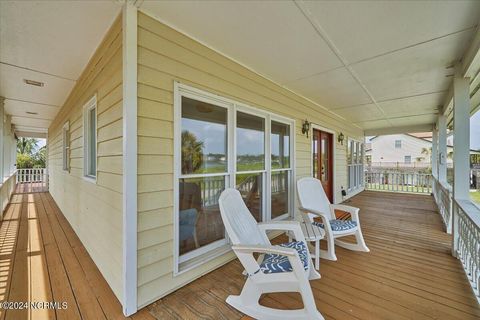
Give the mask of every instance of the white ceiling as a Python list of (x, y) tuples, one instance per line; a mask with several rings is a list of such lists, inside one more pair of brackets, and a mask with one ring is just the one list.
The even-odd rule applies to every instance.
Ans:
[[(33, 133), (45, 132), (65, 101), (87, 63), (121, 9), (120, 5), (114, 1), (0, 1), (0, 96), (5, 97), (5, 111), (12, 116), (12, 121), (18, 133), (39, 136)], [(43, 88), (25, 84), (23, 79), (27, 79), (44, 82)]]
[(144, 1), (140, 9), (201, 42), (280, 84), (312, 100), (365, 129), (374, 129), (395, 126), (432, 124), (439, 107), (443, 102), (452, 79), (453, 69), (448, 67), (460, 60), (473, 39), (480, 16), (480, 1), (259, 1)]

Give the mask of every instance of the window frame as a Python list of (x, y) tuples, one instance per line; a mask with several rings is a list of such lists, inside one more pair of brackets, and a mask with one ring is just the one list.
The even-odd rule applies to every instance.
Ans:
[[(225, 176), (225, 188), (236, 188), (236, 174), (262, 173), (263, 178), (263, 196), (262, 215), (263, 221), (282, 220), (294, 216), (295, 172), (295, 159), (294, 155), (295, 145), (295, 120), (278, 115), (258, 108), (183, 84), (175, 80), (174, 85), (174, 172), (173, 176), (174, 194), (173, 208), (174, 212), (174, 237), (173, 241), (174, 249), (174, 276), (182, 274), (217, 257), (222, 255), (231, 250), (227, 234), (221, 239), (181, 255), (179, 247), (179, 180), (191, 177)], [(181, 169), (181, 152), (182, 110), (182, 97), (185, 97), (217, 106), (227, 108), (227, 172), (223, 173), (201, 174), (193, 174), (183, 175)], [(271, 197), (271, 121), (273, 121), (289, 125), (290, 133), (289, 149), (290, 153), (290, 159), (289, 168), (273, 169), (277, 171), (289, 170), (288, 206), (289, 212), (273, 219), (270, 215)], [(265, 161), (263, 170), (237, 171), (237, 118), (237, 111), (265, 119), (264, 139)]]
[[(402, 140), (398, 140), (396, 139), (394, 143), (395, 150), (396, 149), (401, 149), (402, 147)], [(398, 141), (398, 145), (397, 147), (397, 143)]]
[[(98, 118), (97, 99), (96, 94), (83, 106), (83, 136), (84, 140), (83, 151), (84, 164), (83, 173), (83, 178), (89, 182), (96, 183), (98, 174), (98, 163), (97, 159), (98, 151)], [(91, 141), (89, 141), (90, 123), (90, 113), (92, 109), (95, 109), (95, 140), (94, 142), (96, 146), (94, 158), (95, 162), (95, 175), (89, 174), (91, 162), (90, 164), (91, 158), (90, 149)]]
[[(364, 174), (365, 162), (365, 143), (359, 140), (352, 138), (348, 138), (347, 141), (347, 191), (350, 192), (360, 190), (365, 186)], [(351, 154), (349, 162), (348, 152), (349, 148)], [(353, 146), (350, 145), (352, 142)]]
[[(404, 164), (412, 164), (412, 156), (410, 155), (404, 155)], [(407, 156), (409, 160), (407, 163), (407, 158)]]
[(63, 171), (71, 172), (70, 171), (70, 126), (69, 121), (67, 121), (62, 128), (62, 167)]

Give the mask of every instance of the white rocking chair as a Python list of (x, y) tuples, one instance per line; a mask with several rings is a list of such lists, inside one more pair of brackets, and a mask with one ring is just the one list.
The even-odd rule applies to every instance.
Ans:
[[(359, 208), (343, 205), (336, 205), (330, 203), (321, 184), (320, 180), (310, 177), (297, 180), (297, 188), (301, 211), (309, 215), (312, 223), (324, 229), (326, 233), (325, 238), (327, 240), (328, 250), (320, 250), (320, 257), (326, 259), (336, 261), (337, 259), (335, 252), (335, 244), (342, 247), (350, 250), (368, 252), (370, 251), (366, 245), (361, 231), (359, 218), (358, 216)], [(335, 209), (351, 213), (352, 220), (337, 220), (335, 216)], [(354, 235), (356, 239), (356, 244), (338, 240), (337, 238), (350, 235)], [(318, 216), (322, 218), (322, 223), (313, 222), (313, 218)]]
[[(319, 279), (320, 275), (314, 268), (299, 223), (295, 221), (288, 221), (261, 223), (257, 223), (243, 201), (239, 192), (235, 189), (225, 189), (219, 199), (219, 205), (223, 222), (232, 244), (232, 248), (245, 269), (247, 279), (240, 295), (231, 295), (227, 298), (226, 302), (243, 313), (257, 319), (324, 319), (317, 309), (309, 280)], [(259, 300), (262, 294), (275, 292), (299, 292), (302, 297), (304, 308), (296, 310), (283, 310), (266, 307), (259, 304)], [(294, 234), (297, 241), (279, 246), (272, 246), (266, 234), (267, 230), (283, 230), (290, 231)], [(255, 253), (261, 254), (257, 260), (254, 256)]]

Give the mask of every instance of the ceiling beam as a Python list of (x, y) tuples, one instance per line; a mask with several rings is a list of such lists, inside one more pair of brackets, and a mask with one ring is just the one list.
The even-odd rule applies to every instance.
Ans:
[(405, 126), (395, 127), (391, 127), (375, 129), (368, 129), (364, 131), (365, 136), (390, 135), (389, 134), (411, 133), (428, 132), (432, 131), (433, 127), (433, 124), (424, 124), (422, 125)]
[[(476, 33), (471, 43), (470, 47), (466, 50), (464, 55), (459, 63), (456, 67), (456, 73), (464, 77), (469, 77), (474, 78), (480, 67), (480, 30), (478, 26), (476, 32)], [(452, 101), (453, 97), (453, 80), (449, 87), (447, 95), (445, 97), (442, 110), (440, 110), (440, 114), (445, 114), (448, 108)]]

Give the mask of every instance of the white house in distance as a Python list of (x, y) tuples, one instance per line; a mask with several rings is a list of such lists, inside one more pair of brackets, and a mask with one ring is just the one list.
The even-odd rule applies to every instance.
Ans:
[[(430, 131), (426, 133), (411, 133), (388, 135), (376, 136), (369, 139), (367, 137), (366, 152), (366, 161), (375, 165), (386, 165), (393, 164), (406, 165), (421, 164), (425, 165), (430, 163), (430, 154), (421, 153), (425, 149), (430, 151), (432, 147), (432, 135)], [(453, 151), (453, 148), (448, 141), (447, 149), (447, 154)], [(447, 163), (453, 163), (451, 157), (447, 157)]]

